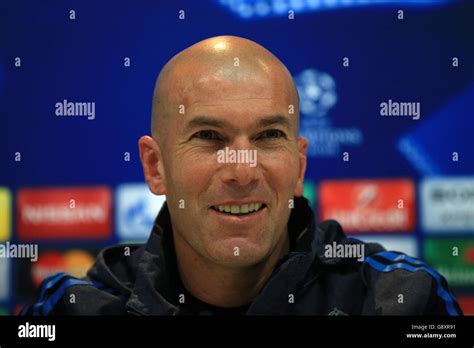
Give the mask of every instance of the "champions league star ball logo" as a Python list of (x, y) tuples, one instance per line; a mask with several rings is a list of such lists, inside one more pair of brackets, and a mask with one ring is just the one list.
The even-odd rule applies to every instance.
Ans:
[(302, 114), (317, 117), (322, 117), (326, 115), (331, 108), (335, 105), (337, 101), (336, 84), (333, 78), (329, 74), (312, 69), (305, 70), (295, 77), (295, 80), (300, 98), (300, 110)]
[(300, 134), (308, 139), (308, 157), (319, 157), (332, 158), (340, 156), (342, 148), (362, 145), (363, 141), (363, 135), (361, 131), (358, 127), (351, 126), (347, 127), (334, 126), (329, 114), (330, 109), (334, 107), (338, 100), (338, 96), (336, 90), (336, 83), (333, 77), (327, 73), (319, 71), (315, 69), (306, 69), (296, 76), (294, 78), (300, 98), (301, 125)]

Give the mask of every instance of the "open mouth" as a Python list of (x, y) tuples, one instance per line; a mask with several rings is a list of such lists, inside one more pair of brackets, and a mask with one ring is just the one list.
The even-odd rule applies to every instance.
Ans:
[(211, 208), (216, 211), (220, 213), (237, 216), (248, 215), (253, 214), (265, 208), (267, 204), (261, 203), (249, 203), (251, 204), (235, 205), (222, 205), (212, 206)]

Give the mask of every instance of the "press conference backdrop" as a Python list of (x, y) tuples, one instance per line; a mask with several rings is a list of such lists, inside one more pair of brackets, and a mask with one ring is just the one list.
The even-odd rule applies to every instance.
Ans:
[[(402, 251), (423, 259), (447, 278), (466, 313), (474, 314), (474, 51), (474, 1), (267, 0), (177, 1), (4, 1), (0, 5), (0, 312), (15, 315), (44, 276), (60, 270), (82, 277), (99, 250), (107, 245), (129, 241), (145, 241), (164, 197), (152, 196), (144, 185), (137, 144), (138, 137), (149, 132), (152, 93), (156, 75), (169, 58), (195, 42), (217, 35), (235, 35), (249, 38), (268, 48), (288, 66), (296, 81), (301, 99), (301, 134), (309, 138), (309, 154), (305, 190), (319, 220), (336, 218), (351, 236), (383, 244), (388, 249)], [(20, 245), (38, 245), (38, 260), (21, 257)], [(67, 116), (68, 103), (85, 103), (82, 116)]]

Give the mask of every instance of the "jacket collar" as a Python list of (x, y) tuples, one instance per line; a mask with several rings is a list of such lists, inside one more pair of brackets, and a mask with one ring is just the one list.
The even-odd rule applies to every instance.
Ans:
[[(127, 310), (132, 313), (146, 315), (176, 315), (180, 312), (177, 303), (177, 286), (179, 282), (174, 248), (169, 210), (165, 202), (157, 217), (151, 233), (140, 260), (135, 283), (129, 299), (126, 304)], [(320, 238), (315, 238), (315, 225), (313, 212), (305, 198), (294, 198), (294, 208), (291, 213), (288, 224), (288, 232), (290, 236), (290, 252), (279, 260), (274, 271), (262, 289), (249, 308), (247, 314), (278, 314), (286, 309), (282, 306), (276, 306), (271, 304), (281, 302), (281, 296), (287, 297), (289, 293), (295, 292), (302, 284), (309, 269), (314, 261), (318, 259), (316, 249), (321, 250), (320, 243)]]

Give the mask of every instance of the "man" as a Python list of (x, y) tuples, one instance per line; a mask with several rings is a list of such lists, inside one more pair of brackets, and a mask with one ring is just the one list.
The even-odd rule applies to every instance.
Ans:
[[(298, 136), (299, 120), (299, 97), (290, 73), (276, 57), (260, 45), (242, 38), (222, 35), (202, 41), (174, 56), (160, 72), (154, 91), (151, 128), (152, 136), (144, 136), (139, 141), (140, 155), (146, 180), (152, 193), (166, 196), (166, 202), (156, 220), (148, 242), (142, 246), (118, 246), (103, 250), (85, 279), (76, 279), (64, 274), (53, 274), (43, 282), (37, 303), (25, 308), (22, 314), (147, 315), (287, 315), (381, 315), (462, 314), (444, 278), (418, 260), (399, 253), (387, 252), (379, 245), (346, 239), (338, 222), (330, 221), (315, 225), (313, 214), (306, 199), (302, 197), (306, 160), (307, 140)], [(356, 259), (355, 254), (330, 255), (327, 246), (362, 252)]]

